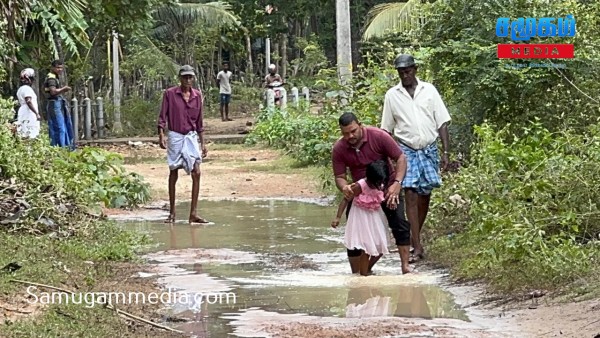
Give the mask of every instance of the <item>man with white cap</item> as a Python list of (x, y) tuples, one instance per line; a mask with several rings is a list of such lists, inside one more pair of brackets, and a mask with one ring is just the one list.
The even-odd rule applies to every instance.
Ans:
[[(201, 172), (200, 167), (203, 158), (207, 156), (207, 151), (203, 137), (203, 97), (201, 92), (193, 87), (195, 76), (194, 68), (188, 65), (183, 65), (179, 72), (180, 85), (169, 88), (165, 91), (158, 120), (159, 143), (162, 149), (167, 149), (167, 159), (170, 172), (168, 188), (169, 188), (170, 213), (166, 222), (171, 223), (175, 222), (175, 190), (178, 177), (178, 171), (183, 168), (187, 174), (191, 173), (192, 181), (192, 198), (189, 219), (189, 223), (208, 223), (204, 218), (197, 216), (197, 207)], [(164, 132), (168, 125), (168, 136), (166, 139)]]
[(438, 153), (437, 139), (441, 137), (442, 149), (441, 164), (442, 170), (446, 170), (448, 164), (449, 136), (447, 126), (451, 120), (449, 113), (437, 89), (430, 83), (422, 81), (416, 77), (417, 66), (412, 55), (402, 54), (395, 59), (394, 65), (402, 82), (388, 90), (385, 96), (381, 127), (393, 135), (407, 157), (407, 171), (402, 183), (405, 193), (406, 216), (411, 226), (411, 243), (414, 250), (413, 261), (424, 258), (424, 252), (421, 242), (420, 233), (428, 212), (432, 190), (441, 186), (440, 165), (440, 159)]

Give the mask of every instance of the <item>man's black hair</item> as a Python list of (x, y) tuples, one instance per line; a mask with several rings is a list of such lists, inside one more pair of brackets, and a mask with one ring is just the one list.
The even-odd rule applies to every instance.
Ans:
[(355, 114), (351, 112), (344, 112), (340, 117), (338, 121), (340, 126), (345, 127), (349, 125), (353, 122), (355, 122), (358, 124), (359, 122)]
[(56, 60), (52, 61), (51, 65), (52, 67), (56, 67), (64, 65), (64, 63), (60, 60)]
[(378, 160), (373, 162), (372, 162), (367, 166), (365, 175), (367, 182), (375, 186), (378, 186), (386, 183), (389, 177), (389, 170), (388, 166), (386, 162), (382, 160)]

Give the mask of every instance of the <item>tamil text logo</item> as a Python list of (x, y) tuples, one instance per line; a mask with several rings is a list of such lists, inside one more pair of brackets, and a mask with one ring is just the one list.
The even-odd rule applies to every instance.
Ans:
[[(496, 36), (505, 38), (509, 38), (514, 41), (529, 41), (533, 37), (547, 38), (558, 37), (571, 37), (575, 36), (576, 30), (576, 21), (573, 15), (568, 15), (564, 18), (520, 18), (511, 21), (509, 18), (498, 18), (496, 25)], [(518, 58), (522, 59), (537, 58), (559, 59), (570, 58), (574, 57), (574, 44), (544, 44), (514, 43), (512, 44), (499, 44), (497, 50), (498, 58)]]

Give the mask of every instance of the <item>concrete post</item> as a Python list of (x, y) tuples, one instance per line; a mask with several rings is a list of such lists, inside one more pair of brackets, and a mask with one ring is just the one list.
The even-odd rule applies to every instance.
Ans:
[(310, 105), (310, 91), (307, 87), (303, 87), (302, 89), (302, 93), (307, 104)]
[(89, 140), (91, 139), (92, 111), (91, 102), (90, 98), (85, 97), (84, 102), (85, 107), (84, 126), (84, 134), (85, 140)]
[(113, 43), (112, 47), (113, 65), (113, 88), (114, 94), (113, 98), (114, 102), (114, 119), (113, 128), (116, 133), (120, 133), (122, 130), (121, 115), (120, 111), (121, 101), (121, 91), (119, 71), (119, 47), (118, 34), (113, 30)]
[(98, 138), (103, 138), (104, 136), (104, 127), (105, 123), (104, 118), (103, 104), (103, 100), (101, 96), (100, 95), (97, 99), (97, 123), (96, 123), (98, 131)]
[(78, 143), (79, 139), (79, 108), (78, 101), (75, 97), (72, 100), (72, 113), (73, 133), (73, 141)]
[(272, 89), (267, 89), (266, 93), (267, 99), (267, 108), (273, 108), (274, 106), (275, 93), (274, 92)]
[(265, 74), (267, 74), (269, 73), (268, 68), (271, 62), (270, 56), (271, 52), (270, 47), (270, 38), (266, 38), (265, 41), (265, 64), (266, 62), (265, 69)]
[(295, 107), (298, 107), (299, 103), (299, 92), (297, 87), (294, 87), (291, 89), (293, 104)]
[(282, 88), (279, 88), (281, 97), (280, 98), (280, 107), (281, 109), (285, 109), (287, 106), (287, 92), (285, 88), (284, 87), (280, 87)]

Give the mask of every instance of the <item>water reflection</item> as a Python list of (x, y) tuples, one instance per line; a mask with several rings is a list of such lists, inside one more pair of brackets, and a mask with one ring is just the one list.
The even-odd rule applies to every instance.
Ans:
[(346, 311), (346, 317), (354, 318), (377, 317), (385, 317), (394, 316), (399, 317), (432, 319), (431, 311), (424, 295), (423, 288), (419, 286), (403, 286), (397, 289), (397, 297), (385, 296), (381, 289), (365, 286), (364, 287), (352, 288), (348, 292)]
[[(191, 245), (191, 247), (198, 247), (197, 234), (199, 231), (198, 226), (192, 225), (183, 226), (181, 225), (169, 224), (169, 239), (168, 249), (173, 250), (179, 249), (183, 249), (189, 247), (189, 242)], [(190, 242), (184, 240), (178, 241), (178, 235), (190, 239)], [(189, 237), (185, 234), (186, 230), (189, 230)], [(178, 247), (178, 242), (183, 243)]]

